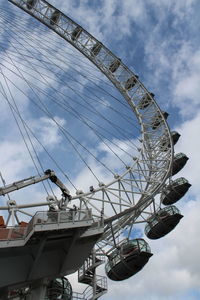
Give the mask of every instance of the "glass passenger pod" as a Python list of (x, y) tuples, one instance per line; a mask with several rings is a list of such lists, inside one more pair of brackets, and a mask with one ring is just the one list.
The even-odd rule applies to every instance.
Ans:
[(91, 55), (96, 56), (98, 55), (102, 48), (102, 44), (98, 42), (91, 48)]
[(173, 181), (168, 185), (164, 188), (161, 194), (161, 202), (165, 205), (170, 205), (175, 203), (183, 197), (191, 186), (191, 185), (188, 181), (188, 180), (182, 177), (179, 178)]
[(56, 10), (52, 13), (50, 20), (50, 24), (52, 25), (56, 25), (58, 23), (60, 16), (60, 12)]
[(152, 97), (154, 98), (155, 95), (152, 93), (150, 93), (150, 97), (148, 93), (146, 93), (142, 98), (138, 104), (138, 108), (142, 110), (143, 109), (147, 108), (152, 102), (151, 96)]
[(37, 0), (27, 0), (26, 6), (28, 7), (26, 8), (30, 10), (35, 7), (37, 3)]
[(181, 135), (176, 131), (172, 131), (171, 134), (174, 146), (176, 143), (177, 143)]
[[(160, 150), (163, 151), (167, 151), (170, 147), (170, 142), (169, 138), (164, 135), (161, 139), (160, 146)], [(178, 141), (180, 137), (180, 134), (178, 132), (174, 131), (172, 131), (171, 134), (172, 139), (173, 143), (174, 146)]]
[(167, 112), (162, 111), (162, 115), (161, 116), (160, 112), (157, 112), (152, 119), (152, 121), (151, 125), (153, 130), (155, 130), (161, 125), (163, 120), (162, 121), (162, 116), (166, 119), (164, 120), (166, 120), (169, 115)]
[(135, 274), (141, 270), (148, 261), (151, 256), (153, 255), (148, 244), (145, 240), (141, 239), (133, 239), (135, 240), (130, 240), (122, 244), (119, 249), (114, 250), (111, 254), (107, 263), (106, 264), (105, 268), (107, 276), (112, 280), (119, 281), (127, 279)]
[(115, 60), (110, 64), (109, 69), (112, 73), (116, 72), (119, 67), (121, 63), (121, 59), (117, 59)]
[(174, 175), (178, 173), (185, 165), (186, 164), (188, 159), (190, 159), (183, 153), (179, 153), (175, 155), (174, 158), (172, 168), (172, 175)]
[(136, 75), (131, 77), (125, 82), (124, 86), (125, 88), (125, 89), (129, 91), (129, 90), (133, 88), (137, 82), (137, 79), (140, 78)]
[(77, 26), (73, 31), (71, 35), (71, 39), (74, 41), (78, 39), (82, 31), (82, 28), (79, 26)]
[(172, 205), (159, 210), (155, 213), (147, 220), (147, 224), (145, 227), (145, 232), (146, 236), (150, 239), (158, 239), (164, 236), (173, 230), (179, 222), (183, 215), (181, 215), (179, 209)]
[(45, 300), (51, 300), (56, 299), (71, 300), (72, 298), (72, 287), (69, 281), (64, 277), (60, 278), (58, 278), (54, 280), (51, 281), (47, 287), (47, 291), (46, 295)]

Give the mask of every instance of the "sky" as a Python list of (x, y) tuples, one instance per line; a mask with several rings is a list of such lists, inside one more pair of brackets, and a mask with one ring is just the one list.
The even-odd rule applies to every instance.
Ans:
[[(200, 128), (200, 103), (199, 99), (200, 91), (200, 2), (196, 0), (139, 0), (104, 0), (85, 1), (51, 0), (50, 2), (76, 21), (99, 40), (100, 40), (119, 57), (136, 73), (147, 88), (154, 93), (158, 103), (163, 110), (167, 110), (170, 114), (168, 121), (171, 129), (176, 130), (182, 135), (175, 149), (175, 153), (184, 152), (189, 158), (187, 165), (175, 178), (183, 176), (188, 179), (192, 186), (189, 192), (177, 205), (184, 217), (174, 231), (160, 240), (148, 241), (154, 254), (142, 271), (126, 281), (118, 283), (108, 281), (108, 292), (101, 300), (129, 300), (133, 299), (140, 300), (169, 300), (178, 299), (183, 300), (187, 299), (196, 300), (200, 298), (200, 276), (199, 253), (200, 243), (199, 230), (199, 218), (200, 204), (198, 196), (200, 192), (199, 177), (200, 170), (199, 155), (200, 142), (198, 135)], [(6, 178), (13, 180), (22, 174), (23, 161), (28, 159), (21, 154), (19, 142), (9, 147), (10, 137), (6, 140), (7, 135), (4, 131), (3, 139), (4, 143), (1, 143), (1, 162)], [(61, 138), (57, 133), (55, 127), (41, 116), (40, 123), (35, 123), (32, 119), (32, 124), (36, 131), (40, 131), (45, 136), (40, 136), (46, 146), (57, 144)], [(6, 108), (2, 106), (2, 117), (0, 124), (6, 123), (8, 133), (11, 126), (6, 118), (7, 112), (3, 113)], [(22, 105), (26, 115), (30, 109), (26, 110), (27, 100), (21, 97)], [(85, 173), (77, 175), (76, 181), (83, 181)], [(75, 283), (75, 275), (70, 278), (74, 284), (74, 288), (79, 288)], [(54, 135), (48, 135), (49, 125), (53, 131)], [(26, 166), (27, 175), (30, 169)], [(13, 159), (22, 155), (21, 159)], [(40, 190), (36, 198), (41, 196)], [(66, 121), (60, 119), (61, 123)], [(3, 154), (7, 152), (7, 157)]]

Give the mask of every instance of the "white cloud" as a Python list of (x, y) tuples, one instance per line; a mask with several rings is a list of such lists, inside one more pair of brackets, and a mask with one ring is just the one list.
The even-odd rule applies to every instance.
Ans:
[(154, 254), (142, 271), (126, 281), (115, 283), (109, 280), (109, 294), (102, 299), (125, 299), (129, 300), (133, 295), (135, 299), (140, 300), (153, 299), (151, 300), (160, 299), (165, 300), (177, 298), (182, 300), (181, 295), (191, 289), (200, 289), (200, 277), (198, 265), (198, 250), (200, 246), (200, 240), (198, 232), (198, 227), (199, 220), (198, 213), (200, 208), (200, 204), (195, 201), (194, 202), (186, 203), (183, 210), (184, 217), (174, 231), (161, 239), (153, 241), (146, 239), (150, 245)]
[(143, 22), (146, 14), (145, 10), (145, 6), (143, 2), (139, 2), (131, 0), (122, 1), (108, 0), (101, 1), (101, 3), (93, 3), (93, 7), (86, 1), (80, 1), (78, 6), (69, 5), (69, 3), (60, 1), (51, 0), (50, 2), (57, 7), (59, 7), (65, 12), (71, 15), (74, 20), (78, 20), (78, 23), (84, 23), (84, 27), (96, 37), (102, 41), (109, 43), (111, 37), (113, 41), (113, 35), (115, 35), (115, 39), (119, 40), (125, 35), (129, 35), (133, 33), (132, 21)]
[(196, 113), (197, 109), (199, 109), (200, 105), (199, 99), (200, 89), (200, 50), (195, 51), (192, 47), (187, 44), (182, 46), (184, 47), (178, 52), (177, 59), (175, 63), (174, 74), (175, 85), (174, 94), (174, 103), (180, 107), (182, 113), (187, 116)]
[(180, 177), (183, 173), (192, 185), (192, 192), (198, 197), (199, 191), (200, 193), (199, 180), (200, 168), (199, 159), (200, 139), (198, 138), (198, 134), (200, 131), (200, 113), (198, 113), (195, 117), (194, 119), (190, 120), (187, 121), (180, 126), (177, 130), (181, 135), (181, 137), (175, 148), (176, 153), (180, 152), (184, 152), (189, 158), (189, 159), (186, 165), (183, 170), (176, 175), (176, 177)]
[[(172, 103), (180, 108), (183, 115), (187, 115), (188, 121), (182, 124), (178, 129), (182, 136), (176, 148), (177, 152), (182, 151), (191, 157), (183, 172), (179, 173), (178, 178), (183, 174), (193, 185), (190, 195), (180, 205), (185, 217), (174, 231), (160, 241), (150, 241), (154, 254), (149, 263), (140, 273), (125, 282), (114, 284), (109, 281), (109, 294), (101, 299), (125, 299), (129, 300), (133, 297), (137, 299), (152, 300), (160, 299), (173, 300), (191, 289), (199, 289), (200, 275), (197, 260), (200, 243), (198, 230), (199, 218), (198, 214), (200, 207), (198, 202), (190, 199), (198, 199), (199, 191), (199, 155), (200, 143), (198, 138), (200, 115), (196, 112), (199, 107), (198, 98), (199, 92), (200, 54), (199, 49), (180, 35), (178, 39), (179, 47), (172, 47), (178, 37), (171, 33), (170, 37), (166, 37), (162, 30), (162, 25), (172, 13), (176, 16), (172, 25), (173, 30), (185, 20), (186, 24), (192, 17), (192, 8), (195, 1), (190, 0), (178, 1), (159, 1), (151, 0), (151, 4), (155, 10), (157, 21), (156, 26), (152, 29), (144, 1), (139, 2), (133, 1), (104, 1), (95, 9), (89, 6), (89, 1), (81, 1), (79, 8), (68, 1), (50, 1), (65, 11), (69, 11), (73, 18), (79, 21), (98, 38), (110, 44), (113, 39), (119, 40), (128, 35), (134, 34), (133, 20), (147, 30), (143, 36), (145, 40), (145, 57), (149, 64), (144, 76), (147, 76), (148, 70), (154, 70), (150, 75), (149, 83), (156, 86), (161, 78), (165, 78), (171, 93), (174, 97)], [(26, 173), (30, 165), (27, 157), (22, 151), (22, 143), (14, 141), (15, 142), (2, 142), (0, 155), (3, 172), (12, 182), (20, 175)], [(34, 125), (44, 143), (50, 147), (60, 142), (60, 137), (52, 122), (44, 118), (40, 118)], [(77, 176), (76, 182), (83, 189), (94, 182), (90, 173), (84, 169)], [(103, 173), (102, 169), (92, 164), (93, 168), (100, 178)], [(28, 107), (24, 106), (29, 102), (24, 102), (23, 108), (29, 113)], [(37, 199), (42, 198), (42, 194), (38, 194)], [(116, 13), (119, 6), (121, 11)], [(107, 155), (108, 161), (113, 163)]]
[(148, 85), (156, 91), (165, 105), (169, 105), (170, 100), (171, 104), (179, 108), (182, 115), (189, 117), (193, 115), (199, 107), (199, 97), (198, 97), (200, 90), (200, 62), (199, 41), (198, 36), (194, 33), (193, 16), (195, 22), (195, 4), (197, 4), (197, 0), (181, 1), (157, 1), (151, 0), (151, 8), (154, 12), (154, 24), (148, 20), (151, 35), (146, 32), (145, 39), (145, 60), (150, 72), (147, 74), (145, 79)]
[(59, 124), (59, 126), (63, 127), (66, 125), (66, 121), (63, 119), (58, 117), (58, 116), (54, 116), (50, 119), (46, 117), (42, 117), (38, 119), (34, 119), (31, 123), (31, 127), (33, 131), (35, 133), (41, 144), (49, 149), (56, 147), (61, 143), (62, 139), (62, 135), (57, 124)]

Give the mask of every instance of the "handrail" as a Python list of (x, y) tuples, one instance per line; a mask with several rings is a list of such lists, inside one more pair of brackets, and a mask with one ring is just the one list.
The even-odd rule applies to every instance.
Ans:
[(91, 210), (87, 209), (88, 210), (75, 210), (70, 209), (67, 211), (50, 211), (36, 212), (36, 213), (27, 225), (28, 226), (20, 226), (20, 225), (5, 227), (0, 228), (0, 241), (4, 241), (17, 240), (26, 238), (28, 235), (36, 225), (62, 224), (63, 223), (75, 223), (86, 220), (84, 221), (92, 220), (92, 214)]
[[(73, 296), (72, 299), (75, 300), (92, 300), (93, 294), (93, 288), (89, 286), (81, 293), (75, 292), (73, 292)], [(105, 290), (107, 289), (107, 282), (105, 277), (103, 276), (97, 275), (97, 286)]]

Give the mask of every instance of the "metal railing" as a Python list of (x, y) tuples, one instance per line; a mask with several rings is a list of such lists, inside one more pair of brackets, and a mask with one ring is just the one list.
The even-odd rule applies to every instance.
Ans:
[[(90, 300), (97, 299), (94, 295), (93, 291), (93, 287), (89, 286), (81, 293), (73, 292), (72, 300)], [(99, 293), (101, 293), (100, 290), (101, 288), (101, 291), (106, 291), (107, 289), (107, 281), (106, 277), (98, 275), (96, 277), (96, 283), (97, 289), (99, 289)], [(96, 291), (96, 295), (98, 294), (98, 290)]]
[(100, 264), (104, 263), (105, 261), (105, 256), (101, 255), (97, 256), (99, 257), (95, 256), (95, 260), (91, 259), (90, 257), (85, 260), (83, 265), (79, 268), (78, 272), (78, 276), (80, 277), (84, 275), (85, 273), (86, 272), (90, 270), (92, 268), (96, 267)]
[(91, 210), (71, 210), (73, 209), (66, 211), (61, 211), (53, 212), (49, 211), (45, 212), (36, 212), (36, 213), (27, 225), (20, 226), (20, 225), (5, 227), (0, 228), (0, 241), (4, 241), (6, 240), (8, 241), (13, 240), (24, 239), (33, 229), (36, 225), (60, 224), (65, 223), (76, 223), (82, 221), (92, 220), (92, 214)]
[(0, 228), (0, 241), (3, 240), (13, 240), (24, 239), (27, 234), (27, 227), (23, 227), (17, 226), (16, 227), (12, 227)]
[(47, 224), (66, 223), (71, 222), (73, 223), (85, 220), (90, 220), (92, 219), (92, 215), (91, 210), (78, 210), (70, 209), (67, 211), (60, 211), (56, 212), (52, 211), (42, 212), (37, 212), (34, 217), (34, 225), (43, 224)]

